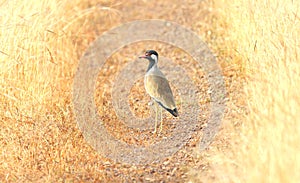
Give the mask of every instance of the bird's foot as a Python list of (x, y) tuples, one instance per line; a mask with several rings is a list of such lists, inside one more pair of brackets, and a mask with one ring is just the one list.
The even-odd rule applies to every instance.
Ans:
[(153, 130), (152, 132), (153, 134), (157, 134), (157, 124), (155, 124), (154, 132)]

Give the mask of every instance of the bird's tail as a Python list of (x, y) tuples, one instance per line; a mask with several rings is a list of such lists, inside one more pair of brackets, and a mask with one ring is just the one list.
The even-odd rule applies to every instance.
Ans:
[(172, 109), (167, 109), (167, 111), (171, 113), (173, 116), (178, 117), (179, 113), (178, 115), (178, 111), (176, 107), (175, 109), (171, 110)]
[(161, 106), (169, 112), (175, 117), (178, 117), (179, 116), (177, 108), (172, 109), (174, 110), (168, 108), (163, 105), (162, 104), (162, 103), (157, 101), (160, 106)]

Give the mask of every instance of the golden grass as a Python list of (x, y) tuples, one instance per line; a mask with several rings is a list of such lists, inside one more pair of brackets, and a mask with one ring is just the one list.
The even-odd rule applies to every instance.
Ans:
[[(300, 24), (298, 12), (300, 5), (299, 1), (286, 1), (282, 0), (268, 1), (235, 0), (230, 4), (221, 0), (215, 0), (213, 5), (209, 0), (202, 5), (189, 0), (186, 4), (169, 1), (160, 1), (149, 3), (145, 1), (105, 1), (76, 0), (71, 3), (60, 1), (23, 1), (0, 1), (0, 104), (0, 125), (0, 182), (45, 182), (116, 181), (125, 180), (117, 175), (127, 174), (137, 180), (143, 180), (153, 170), (165, 172), (158, 176), (162, 180), (171, 175), (160, 167), (156, 169), (151, 166), (147, 169), (117, 164), (113, 164), (108, 160), (100, 156), (86, 143), (77, 127), (73, 117), (71, 97), (72, 81), (79, 59), (87, 47), (98, 35), (114, 26), (130, 20), (150, 18), (161, 18), (175, 21), (191, 28), (204, 37), (219, 56), (219, 61), (223, 69), (227, 86), (229, 102), (222, 129), (210, 148), (193, 161), (202, 162), (195, 168), (189, 167), (190, 164), (175, 160), (177, 167), (171, 172), (186, 171), (181, 166), (187, 166), (191, 181), (214, 182), (299, 182), (300, 178), (298, 171), (300, 167), (299, 145), (300, 127), (298, 123), (300, 107), (300, 100), (297, 90), (300, 84), (300, 62), (299, 54)], [(140, 11), (145, 6), (157, 12)], [(184, 157), (191, 155), (180, 152), (175, 156)], [(135, 48), (128, 56), (142, 51)], [(167, 180), (182, 180), (181, 176)], [(115, 57), (122, 58), (122, 54)]]
[[(0, 40), (0, 65), (1, 69), (0, 88), (0, 99), (1, 103), (0, 110), (1, 127), (0, 132), (0, 147), (1, 151), (0, 162), (0, 181), (31, 181), (68, 180), (71, 175), (73, 180), (85, 180), (86, 174), (80, 173), (86, 171), (91, 167), (87, 163), (74, 171), (73, 164), (79, 164), (94, 156), (98, 155), (91, 153), (90, 157), (84, 158), (85, 155), (74, 156), (72, 152), (79, 152), (85, 145), (77, 145), (81, 141), (80, 134), (77, 128), (72, 115), (71, 101), (72, 81), (78, 60), (91, 40), (95, 40), (96, 30), (94, 25), (99, 19), (103, 26), (109, 26), (112, 21), (108, 18), (115, 15), (109, 9), (104, 7), (111, 4), (105, 1), (97, 6), (92, 6), (99, 2), (91, 1), (80, 1), (66, 2), (50, 1), (1, 1), (0, 6), (1, 17)], [(96, 173), (87, 178), (95, 180), (102, 178)], [(96, 14), (97, 10), (102, 12)], [(95, 169), (99, 165), (95, 164)]]
[(216, 21), (216, 25), (226, 25), (222, 36), (225, 41), (222, 47), (232, 58), (232, 62), (239, 62), (246, 76), (245, 93), (247, 100), (247, 109), (248, 111), (237, 132), (227, 124), (224, 134), (230, 134), (230, 150), (227, 149), (221, 153), (216, 153), (209, 158), (216, 166), (219, 173), (215, 181), (222, 182), (300, 182), (300, 147), (299, 143), (300, 135), (299, 113), (300, 109), (300, 99), (298, 89), (300, 86), (300, 28), (300, 21), (299, 14), (300, 2), (279, 0), (271, 1), (262, 1), (236, 0), (229, 3), (221, 0), (215, 0), (215, 7), (221, 17), (221, 21)]

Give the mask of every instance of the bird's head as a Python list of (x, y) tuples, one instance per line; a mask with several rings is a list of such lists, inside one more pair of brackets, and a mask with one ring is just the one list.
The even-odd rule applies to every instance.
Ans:
[(146, 51), (144, 56), (140, 56), (139, 58), (144, 58), (150, 61), (155, 61), (157, 64), (158, 60), (158, 53), (154, 50), (148, 50)]

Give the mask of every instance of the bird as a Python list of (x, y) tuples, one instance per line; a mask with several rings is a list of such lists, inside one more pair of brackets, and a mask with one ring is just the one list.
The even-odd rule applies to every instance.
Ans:
[[(141, 58), (146, 59), (150, 62), (149, 63), (146, 73), (144, 77), (144, 86), (146, 91), (150, 96), (154, 102), (156, 106), (155, 131), (154, 129), (153, 133), (157, 133), (157, 121), (158, 105), (161, 106), (160, 110), (161, 112), (161, 108), (165, 109), (175, 117), (179, 116), (178, 110), (176, 106), (173, 94), (169, 83), (165, 76), (160, 70), (158, 67), (158, 53), (154, 50), (146, 50), (145, 55), (138, 57)], [(159, 133), (160, 132), (162, 131), (162, 118), (161, 116), (160, 129)]]

